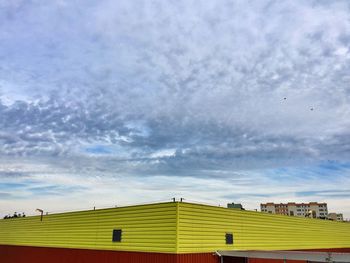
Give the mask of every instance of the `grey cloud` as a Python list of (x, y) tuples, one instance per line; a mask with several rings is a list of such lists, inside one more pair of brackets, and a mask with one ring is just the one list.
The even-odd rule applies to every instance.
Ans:
[(31, 192), (34, 195), (47, 196), (64, 195), (68, 193), (77, 192), (81, 192), (87, 189), (84, 187), (74, 186), (70, 186), (50, 185), (44, 185), (46, 186), (29, 187), (28, 186), (27, 191)]
[[(1, 107), (2, 119), (0, 123), (3, 131), (0, 135), (2, 154), (7, 155), (41, 156), (45, 155), (56, 156), (88, 155), (88, 151), (84, 152), (84, 145), (107, 144), (109, 158), (116, 158), (127, 166), (129, 162), (134, 162), (136, 166), (143, 167), (149, 165), (152, 171), (158, 169), (162, 171), (170, 170), (197, 169), (240, 169), (276, 167), (298, 163), (299, 164), (332, 159), (344, 159), (348, 153), (348, 147), (344, 140), (349, 137), (347, 131), (327, 136), (327, 140), (310, 136), (292, 136), (288, 134), (259, 134), (260, 130), (246, 130), (240, 126), (236, 128), (226, 124), (219, 124), (214, 121), (207, 123), (192, 118), (186, 122), (181, 118), (165, 118), (152, 120), (144, 119), (141, 125), (132, 127), (130, 123), (133, 116), (127, 119), (122, 114), (112, 113), (96, 108), (85, 108), (84, 104), (78, 108), (74, 105), (68, 105), (63, 102), (49, 100), (41, 103), (27, 103), (23, 102)], [(155, 158), (150, 155), (156, 151), (171, 148), (176, 150), (174, 156), (157, 157), (161, 162), (152, 164)], [(124, 151), (127, 155), (120, 155), (120, 151)], [(113, 152), (113, 147), (119, 148)]]
[(5, 192), (0, 192), (0, 198), (4, 199), (8, 199), (13, 198), (13, 195), (9, 193)]
[[(116, 171), (139, 174), (176, 174), (206, 176), (202, 171), (252, 169), (300, 165), (327, 160), (346, 160), (350, 155), (347, 140), (350, 136), (350, 93), (348, 84), (350, 35), (349, 5), (346, 1), (328, 2), (308, 2), (298, 1), (250, 3), (246, 1), (222, 1), (210, 3), (193, 1), (161, 2), (104, 1), (78, 5), (73, 2), (60, 1), (42, 2), (39, 7), (32, 3), (19, 1), (17, 5), (3, 6), (7, 14), (1, 17), (0, 54), (2, 61), (0, 69), (0, 93), (2, 100), (0, 107), (0, 152), (3, 156), (52, 157), (63, 167), (65, 158), (73, 160), (74, 172), (79, 170), (78, 164), (87, 166), (79, 169), (106, 172)], [(95, 145), (109, 146), (105, 155), (96, 157), (93, 151)], [(173, 148), (175, 155), (152, 157), (152, 153)]]
[(344, 189), (337, 189), (335, 190), (331, 190), (317, 191), (313, 191), (297, 192), (297, 196), (307, 197), (310, 196), (316, 196), (318, 197), (330, 199), (331, 198), (349, 198), (350, 196), (350, 195), (349, 189), (342, 190)]
[(11, 179), (16, 178), (22, 178), (30, 176), (28, 175), (30, 174), (26, 171), (16, 171), (4, 170), (0, 170), (0, 176), (2, 179), (13, 178)]

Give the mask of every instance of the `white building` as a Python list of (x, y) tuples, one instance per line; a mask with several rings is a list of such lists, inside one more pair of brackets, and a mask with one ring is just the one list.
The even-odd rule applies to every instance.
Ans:
[(339, 221), (344, 221), (343, 216), (343, 214), (341, 213), (330, 213), (329, 212), (328, 217), (330, 220)]
[(304, 217), (321, 218), (323, 219), (328, 218), (328, 211), (327, 204), (325, 203), (309, 202), (311, 203), (298, 203), (291, 202), (287, 203), (281, 203), (277, 204), (273, 203), (268, 203), (262, 204), (260, 205), (261, 209), (262, 212), (286, 215)]

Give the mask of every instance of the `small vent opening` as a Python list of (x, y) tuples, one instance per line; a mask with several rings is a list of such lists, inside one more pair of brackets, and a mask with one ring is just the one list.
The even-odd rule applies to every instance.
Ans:
[(226, 241), (226, 244), (233, 244), (233, 234), (231, 233), (226, 233), (225, 237)]
[(122, 230), (120, 229), (114, 229), (113, 232), (112, 241), (115, 242), (121, 242), (122, 234)]

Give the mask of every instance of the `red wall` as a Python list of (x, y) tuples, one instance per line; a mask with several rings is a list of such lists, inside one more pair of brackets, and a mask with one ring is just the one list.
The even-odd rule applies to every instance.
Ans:
[[(139, 252), (126, 252), (99, 250), (78, 249), (56, 248), (29, 247), (23, 246), (12, 246), (0, 245), (0, 262), (31, 263), (220, 263), (220, 258), (210, 253), (186, 254), (145, 253)], [(248, 261), (243, 258), (234, 258), (224, 257), (224, 263), (283, 263), (283, 260), (261, 259), (250, 258)], [(311, 251), (346, 252), (350, 253), (350, 248), (341, 248), (339, 249), (334, 249), (312, 250)], [(305, 261), (294, 261), (288, 260), (287, 263), (302, 263)]]
[(103, 250), (74, 249), (58, 248), (27, 247), (25, 246), (12, 246), (0, 245), (0, 262), (31, 263), (218, 263), (220, 262), (219, 258), (211, 253), (191, 254), (178, 254), (152, 253), (130, 252), (109, 251)]
[(179, 254), (175, 255), (176, 257), (176, 263), (219, 263), (220, 261), (219, 257), (215, 255), (212, 253), (196, 253), (192, 254)]

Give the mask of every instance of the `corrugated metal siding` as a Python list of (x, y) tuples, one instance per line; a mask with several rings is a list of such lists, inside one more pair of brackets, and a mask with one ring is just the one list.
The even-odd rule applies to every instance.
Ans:
[[(248, 211), (243, 211), (202, 205), (183, 203), (163, 203), (157, 204), (78, 212), (56, 214), (45, 216), (41, 223), (39, 216), (23, 218), (0, 220), (0, 244), (45, 247), (82, 248), (108, 250), (171, 253), (210, 253), (215, 251), (232, 249), (241, 250), (290, 250), (313, 249), (350, 248), (350, 224), (311, 219), (274, 215)], [(123, 231), (121, 243), (112, 243), (112, 230), (121, 228)], [(234, 245), (225, 245), (225, 232), (232, 232), (234, 236)]]
[[(127, 251), (156, 252), (163, 252), (176, 253), (176, 203), (164, 203), (160, 204), (145, 205), (108, 209), (56, 214), (44, 216), (42, 223), (39, 216), (33, 217), (0, 220), (0, 244), (52, 247), (100, 249)], [(122, 242), (118, 243), (112, 243), (112, 229), (122, 229)]]
[[(350, 247), (350, 224), (323, 220), (266, 214), (258, 212), (245, 211), (202, 205), (183, 203), (179, 203), (178, 253), (210, 252), (218, 250), (292, 250), (309, 249), (332, 248), (343, 248)], [(225, 232), (232, 232), (234, 236), (234, 245), (225, 245)]]
[(220, 258), (212, 253), (197, 253), (195, 254), (177, 254), (176, 256), (177, 260), (176, 263), (218, 263), (220, 262)]
[(236, 257), (223, 257), (223, 263), (248, 263), (248, 259), (244, 258)]
[[(0, 245), (0, 262), (33, 263), (107, 263), (115, 262), (116, 263), (217, 263), (221, 262), (219, 257), (212, 253), (180, 254), (152, 253), (97, 250), (57, 248), (29, 247), (30, 246), (14, 246)], [(223, 257), (223, 263), (283, 263), (283, 260), (249, 258), (249, 259), (233, 257)], [(287, 260), (287, 263), (303, 263), (304, 261)]]
[[(96, 250), (77, 249), (57, 248), (30, 247), (28, 246), (8, 246), (0, 245), (0, 262), (32, 263), (109, 263), (113, 262), (114, 263), (219, 263), (220, 259), (212, 253), (188, 254), (177, 254), (155, 253), (131, 252)], [(244, 262), (233, 259), (226, 262), (245, 263)]]
[[(76, 249), (58, 248), (26, 247), (18, 246), (4, 246), (0, 245), (0, 262), (4, 263), (8, 262), (9, 263), (15, 262), (16, 263), (113, 263), (177, 263), (176, 254), (154, 253), (130, 252), (99, 250)], [(199, 261), (193, 261), (195, 263), (202, 263)], [(192, 261), (186, 261), (181, 263), (192, 262)], [(218, 263), (216, 262), (209, 262), (212, 263)]]

